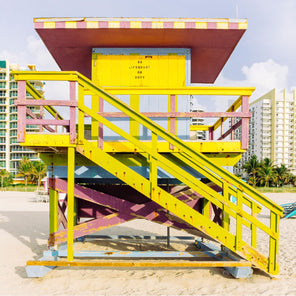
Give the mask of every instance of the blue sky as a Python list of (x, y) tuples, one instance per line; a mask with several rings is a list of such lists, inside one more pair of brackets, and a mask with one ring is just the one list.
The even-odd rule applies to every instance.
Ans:
[(104, 1), (98, 0), (94, 1), (88, 0), (79, 1), (75, 0), (31, 0), (27, 1), (19, 0), (0, 0), (1, 13), (0, 24), (1, 28), (0, 51), (0, 59), (7, 59), (12, 63), (17, 63), (24, 66), (28, 64), (36, 64), (39, 70), (54, 70), (58, 69), (54, 61), (49, 54), (33, 28), (33, 17), (40, 17), (161, 17), (244, 18), (248, 18), (248, 29), (216, 81), (216, 85), (255, 86), (257, 90), (252, 99), (274, 88), (281, 89), (285, 88), (290, 89), (296, 87), (296, 16), (296, 0), (262, 0), (258, 1), (252, 0), (159, 0), (108, 0)]

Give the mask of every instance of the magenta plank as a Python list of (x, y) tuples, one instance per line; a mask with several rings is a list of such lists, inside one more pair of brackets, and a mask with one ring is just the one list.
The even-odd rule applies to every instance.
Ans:
[[(70, 124), (69, 128), (70, 136), (70, 142), (71, 144), (75, 144), (76, 142), (76, 108), (72, 106), (70, 108)], [(70, 102), (72, 102), (72, 103), (76, 102), (76, 82), (74, 81), (70, 81)]]
[(76, 101), (56, 100), (28, 100), (28, 99), (24, 101), (20, 101), (18, 100), (14, 103), (18, 106), (72, 106), (76, 107), (78, 106), (78, 102)]
[[(135, 219), (136, 218), (128, 214), (122, 213), (113, 214), (89, 221), (74, 226), (74, 238), (78, 238), (104, 229), (109, 228), (122, 223)], [(50, 234), (48, 242), (48, 245), (51, 246), (62, 243), (67, 241), (67, 228)]]
[(228, 135), (232, 134), (234, 130), (235, 130), (242, 125), (242, 120), (239, 121), (235, 124), (233, 126), (232, 125), (230, 129), (223, 134), (222, 134), (220, 138), (218, 138), (218, 142), (220, 140), (222, 140), (228, 136)]
[(27, 119), (26, 122), (27, 125), (58, 125), (69, 126), (70, 124), (70, 120), (66, 120), (50, 119)]
[[(172, 118), (170, 119), (179, 118), (189, 118), (193, 117), (208, 118), (217, 118), (221, 117), (226, 118), (250, 118), (251, 116), (251, 112), (197, 112), (146, 112), (141, 112), (142, 115), (153, 118), (155, 117), (166, 118)], [(98, 112), (98, 114), (104, 117), (111, 118), (124, 118), (129, 117), (129, 116), (121, 112)]]
[[(122, 213), (127, 213), (132, 215), (137, 218), (142, 218), (158, 223), (165, 223), (165, 224), (178, 229), (182, 229), (194, 231), (196, 229), (179, 219), (172, 215), (167, 215), (166, 210), (165, 210), (157, 204), (155, 202), (151, 201), (145, 204), (137, 204), (106, 194), (75, 184), (74, 193), (75, 197), (85, 200), (113, 209)], [(66, 192), (67, 188), (67, 181), (61, 179), (57, 179), (53, 182), (52, 180), (48, 187), (54, 186), (55, 190)], [(199, 200), (190, 200), (188, 203), (189, 206), (195, 207)]]

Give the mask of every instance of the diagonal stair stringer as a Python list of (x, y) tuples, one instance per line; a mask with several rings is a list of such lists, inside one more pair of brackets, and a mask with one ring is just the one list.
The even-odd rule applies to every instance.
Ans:
[(187, 205), (158, 186), (151, 186), (151, 181), (145, 178), (120, 162), (110, 155), (102, 150), (94, 146), (91, 142), (84, 140), (82, 144), (77, 145), (76, 150), (83, 155), (112, 174), (119, 179), (124, 182), (155, 202), (181, 219), (212, 238), (234, 252), (251, 262), (257, 267), (267, 272), (268, 272), (268, 259), (242, 240), (240, 244), (240, 250), (237, 250), (236, 243), (236, 237), (231, 233), (219, 225), (215, 223), (202, 214)]

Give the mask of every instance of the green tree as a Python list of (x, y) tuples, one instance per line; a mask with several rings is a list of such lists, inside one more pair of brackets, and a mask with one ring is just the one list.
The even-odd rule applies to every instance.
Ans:
[(46, 166), (43, 162), (39, 161), (33, 161), (32, 164), (32, 175), (37, 181), (37, 189), (38, 191), (41, 183), (41, 179), (46, 176), (47, 170)]
[(283, 186), (284, 184), (288, 184), (290, 181), (291, 177), (288, 171), (288, 168), (283, 164), (282, 163), (280, 167), (276, 167), (275, 170), (277, 185)]
[(6, 169), (1, 169), (3, 170), (0, 170), (1, 183), (1, 187), (3, 191), (4, 182), (6, 178), (7, 180), (10, 176), (10, 174)]
[(19, 166), (17, 170), (17, 176), (19, 176), (23, 177), (25, 181), (25, 186), (27, 192), (27, 186), (28, 182), (32, 175), (33, 166), (31, 161), (28, 157), (24, 157), (20, 162)]
[(251, 183), (255, 188), (257, 181), (257, 174), (259, 170), (260, 166), (260, 162), (258, 160), (256, 155), (253, 155), (250, 159), (250, 160), (245, 163), (242, 168), (246, 171), (251, 178), (249, 178), (251, 182)]
[(275, 167), (272, 162), (269, 158), (265, 158), (264, 160), (260, 162), (260, 167), (258, 171), (258, 173), (259, 179), (261, 184), (264, 184), (265, 187), (269, 187), (270, 186), (270, 182), (273, 182), (276, 178)]

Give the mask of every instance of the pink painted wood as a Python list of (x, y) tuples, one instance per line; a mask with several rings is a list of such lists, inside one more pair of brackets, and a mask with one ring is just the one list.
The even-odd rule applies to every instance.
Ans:
[[(23, 142), (25, 141), (26, 121), (26, 106), (22, 105), (24, 106), (18, 106), (17, 109), (17, 117), (18, 121), (17, 128), (17, 141), (22, 143)], [(25, 102), (26, 98), (26, 81), (18, 81), (18, 97), (17, 101), (21, 102)]]
[[(231, 118), (231, 127), (233, 127), (235, 123), (235, 122), (234, 118)], [(231, 140), (234, 140), (234, 128), (231, 133)], [(232, 112), (234, 112), (234, 106), (232, 106), (231, 109)]]
[[(242, 118), (242, 128), (241, 145), (241, 149), (247, 150), (246, 149), (248, 148), (249, 138), (249, 118)], [(249, 112), (249, 97), (247, 96), (242, 96), (242, 106), (241, 108), (243, 113), (248, 112)]]
[(69, 126), (70, 124), (70, 120), (66, 120), (50, 119), (27, 119), (26, 122), (26, 124), (35, 125), (56, 125), (56, 126), (60, 125), (65, 126)]
[[(193, 117), (210, 118), (223, 117), (224, 119), (227, 118), (250, 118), (252, 113), (248, 112), (244, 113), (240, 112), (185, 112), (141, 112), (142, 115), (153, 118), (155, 117), (168, 118), (172, 119), (177, 118), (189, 118)], [(125, 118), (129, 116), (125, 114), (120, 112), (98, 112), (98, 114), (104, 117), (113, 118), (117, 117), (121, 118)]]
[[(38, 116), (31, 111), (31, 110), (27, 108), (26, 110), (26, 114), (32, 118), (33, 119), (38, 119)], [(47, 125), (42, 125), (45, 129), (51, 132), (55, 132), (56, 131), (49, 126)], [(40, 114), (39, 117), (40, 119)]]
[(232, 134), (234, 130), (235, 130), (239, 127), (241, 126), (242, 122), (242, 120), (241, 120), (232, 126), (231, 127), (231, 128), (222, 135), (220, 136), (222, 137), (218, 138), (218, 141), (221, 140), (225, 139), (228, 135)]
[[(70, 109), (70, 124), (69, 128), (70, 136), (70, 142), (71, 144), (75, 144), (76, 142), (76, 108), (73, 106), (71, 106)], [(70, 102), (74, 104), (76, 101), (76, 85), (75, 81), (70, 81)]]
[[(98, 140), (98, 147), (101, 149), (103, 149), (103, 125), (100, 121), (99, 123)], [(104, 102), (103, 98), (100, 97), (99, 100), (99, 111), (102, 112), (103, 112), (104, 108)]]
[[(98, 205), (111, 209), (118, 211), (118, 214), (122, 215), (124, 214), (129, 215), (133, 218), (142, 218), (158, 223), (178, 229), (182, 229), (193, 234), (198, 235), (202, 235), (200, 232), (180, 219), (178, 219), (173, 215), (168, 215), (164, 209), (154, 202), (150, 201), (144, 204), (136, 204), (111, 195), (102, 193), (89, 188), (88, 188), (75, 184), (74, 193), (75, 197), (79, 199), (85, 200)], [(53, 188), (58, 191), (63, 192), (67, 192), (67, 181), (60, 179), (50, 179), (49, 188)], [(190, 198), (186, 197), (186, 203), (190, 206), (195, 208), (199, 200), (193, 200)], [(122, 223), (128, 221), (122, 220)], [(183, 200), (182, 196), (179, 200)], [(125, 217), (129, 219), (128, 216)], [(59, 232), (55, 234), (58, 235)], [(106, 221), (106, 215), (105, 218)]]
[(214, 140), (214, 129), (215, 128), (211, 127), (209, 129), (209, 140)]
[(16, 105), (37, 106), (73, 106), (77, 107), (79, 102), (75, 101), (55, 100), (29, 100), (21, 101), (17, 100), (15, 103)]

